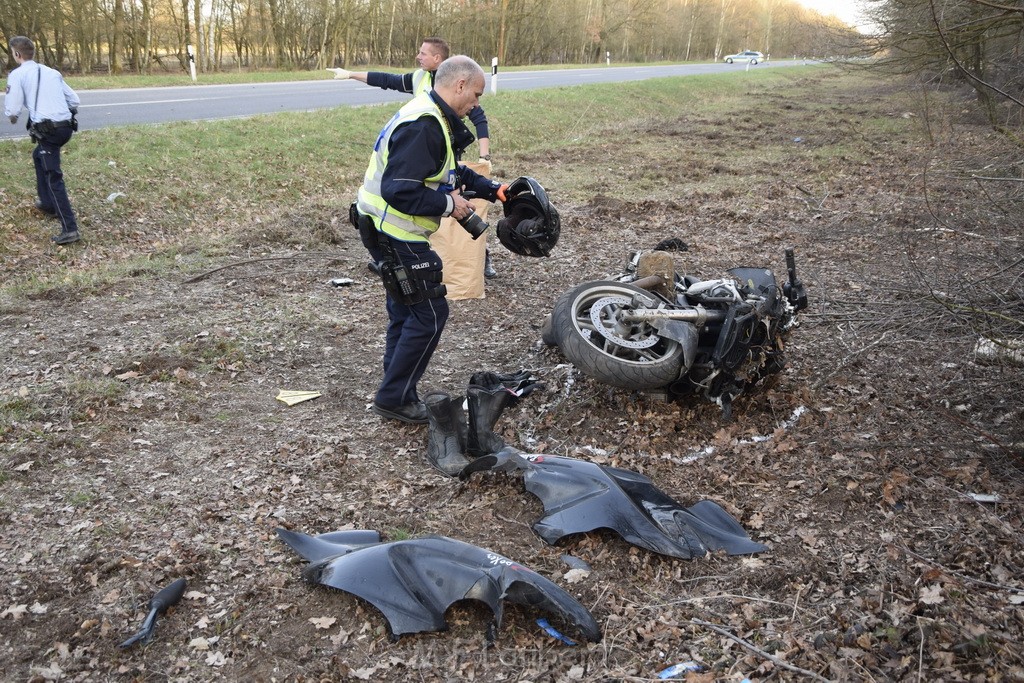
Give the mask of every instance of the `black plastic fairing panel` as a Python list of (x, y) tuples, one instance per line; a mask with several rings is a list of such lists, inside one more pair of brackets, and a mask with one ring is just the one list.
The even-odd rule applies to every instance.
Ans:
[[(367, 544), (369, 531), (336, 532), (315, 536), (279, 529), (277, 533), (285, 543), (312, 562), (303, 573), (307, 580), (351, 593), (370, 602), (385, 615), (394, 637), (417, 632), (447, 630), (444, 613), (455, 602), (468, 599), (479, 600), (490, 607), (494, 616), (489, 638), (501, 627), (504, 599), (546, 611), (575, 627), (588, 641), (597, 642), (601, 639), (600, 628), (588, 610), (556, 584), (524, 566), (485, 549), (441, 536), (385, 543)], [(338, 546), (335, 555), (324, 555), (323, 551), (331, 544)]]
[(544, 506), (545, 516), (532, 527), (548, 544), (555, 544), (566, 535), (606, 528), (619, 533), (627, 542), (664, 555), (686, 559), (705, 556), (708, 552), (721, 550), (732, 556), (766, 551), (766, 546), (752, 541), (739, 523), (713, 501), (703, 501), (686, 508), (653, 485), (647, 477), (631, 471), (558, 456), (513, 454), (509, 448), (463, 471), (463, 479), (474, 471), (523, 469), (526, 489), (538, 497)]

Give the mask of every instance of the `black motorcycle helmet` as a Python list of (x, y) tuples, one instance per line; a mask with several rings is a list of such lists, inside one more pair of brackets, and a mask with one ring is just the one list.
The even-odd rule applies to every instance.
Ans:
[(519, 177), (509, 185), (505, 193), (508, 199), (503, 203), (504, 218), (498, 221), (497, 232), (500, 242), (510, 251), (522, 256), (539, 257), (548, 256), (556, 244), (560, 233), (560, 218), (558, 212), (549, 202), (545, 190), (535, 179), (528, 177)]

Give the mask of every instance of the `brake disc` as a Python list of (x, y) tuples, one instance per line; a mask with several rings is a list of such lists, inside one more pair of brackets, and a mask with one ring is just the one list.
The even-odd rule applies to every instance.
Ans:
[[(631, 333), (637, 333), (639, 328), (633, 325), (621, 322), (616, 314), (616, 308), (625, 308), (630, 306), (632, 302), (631, 297), (617, 296), (606, 296), (593, 302), (590, 307), (590, 317), (596, 332), (616, 345), (627, 348), (640, 349), (652, 347), (658, 343), (659, 337), (656, 333), (639, 336), (632, 334), (630, 338), (626, 338), (619, 333), (619, 329), (626, 329)], [(607, 307), (608, 311), (607, 317), (603, 317), (602, 313)], [(615, 324), (611, 327), (607, 325), (606, 320)]]

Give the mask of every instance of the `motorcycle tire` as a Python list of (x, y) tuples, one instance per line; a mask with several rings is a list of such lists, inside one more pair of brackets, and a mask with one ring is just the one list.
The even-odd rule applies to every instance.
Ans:
[[(638, 295), (648, 299), (652, 298), (649, 292), (629, 284), (609, 281), (594, 281), (577, 286), (562, 297), (552, 313), (552, 333), (564, 355), (583, 373), (600, 381), (621, 388), (640, 390), (665, 387), (678, 379), (684, 362), (682, 346), (676, 341), (661, 337), (653, 327), (646, 323), (623, 323), (616, 314), (631, 307), (631, 300)], [(594, 312), (593, 307), (599, 303), (602, 309)]]
[(566, 316), (569, 309), (569, 298), (576, 290), (574, 289), (564, 293), (556, 300), (551, 313), (546, 316), (542, 326), (542, 341), (549, 346), (560, 346), (560, 336), (558, 332), (560, 325), (557, 321)]

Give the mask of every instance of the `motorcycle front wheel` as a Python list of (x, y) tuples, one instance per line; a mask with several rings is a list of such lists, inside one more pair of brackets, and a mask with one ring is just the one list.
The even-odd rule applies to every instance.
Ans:
[(609, 281), (595, 281), (578, 286), (561, 297), (553, 310), (551, 320), (553, 336), (565, 356), (583, 373), (605, 383), (618, 387), (637, 390), (659, 388), (676, 381), (683, 366), (683, 350), (679, 342), (661, 337), (651, 324), (630, 322), (623, 319), (623, 314), (644, 307), (642, 301), (655, 298), (649, 292), (629, 284)]

